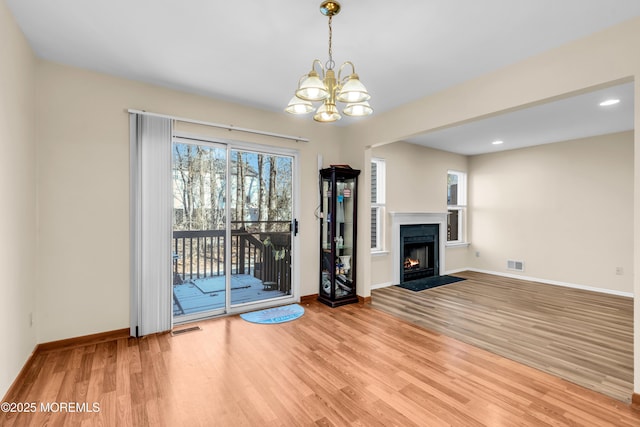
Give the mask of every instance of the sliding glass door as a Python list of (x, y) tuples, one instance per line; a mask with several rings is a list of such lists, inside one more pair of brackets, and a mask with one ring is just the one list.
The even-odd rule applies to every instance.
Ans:
[(227, 149), (224, 145), (200, 144), (176, 139), (173, 144), (173, 238), (172, 242), (173, 282), (173, 309), (174, 321), (187, 320), (195, 316), (220, 314), (225, 312), (227, 296), (226, 275), (227, 275), (226, 262), (227, 218), (225, 204), (227, 185)]
[(231, 304), (235, 306), (258, 301), (291, 295), (291, 254), (293, 207), (292, 193), (293, 161), (292, 157), (248, 151), (231, 150), (230, 203), (232, 255)]
[(172, 242), (173, 280), (173, 316), (176, 323), (233, 311), (242, 311), (243, 307), (276, 300), (292, 296), (292, 265), (293, 183), (294, 157), (272, 153), (234, 149), (228, 145), (183, 139), (175, 139), (173, 145), (173, 238)]

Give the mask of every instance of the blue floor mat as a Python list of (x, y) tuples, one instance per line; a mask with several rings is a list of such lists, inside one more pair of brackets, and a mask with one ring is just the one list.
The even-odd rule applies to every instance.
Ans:
[(240, 317), (245, 320), (253, 323), (266, 324), (274, 324), (286, 322), (294, 320), (300, 317), (304, 314), (304, 308), (297, 304), (293, 304), (285, 306), (272, 308), (241, 314)]

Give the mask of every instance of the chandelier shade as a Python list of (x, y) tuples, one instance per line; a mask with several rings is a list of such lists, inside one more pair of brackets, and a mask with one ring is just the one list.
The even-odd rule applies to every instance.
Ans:
[(364, 102), (348, 104), (343, 110), (344, 114), (349, 116), (356, 117), (366, 116), (372, 114), (373, 110), (367, 101), (362, 101)]
[(361, 83), (357, 74), (353, 73), (349, 77), (342, 87), (337, 97), (338, 101), (346, 103), (356, 103), (366, 101), (370, 99), (370, 96), (367, 91), (364, 85)]
[[(333, 68), (335, 64), (332, 54), (332, 17), (339, 13), (341, 7), (338, 2), (325, 0), (321, 3), (320, 8), (321, 13), (329, 18), (329, 58), (324, 67), (318, 59), (314, 59), (310, 72), (300, 78), (295, 94), (285, 109), (286, 112), (293, 114), (307, 114), (315, 110), (312, 102), (322, 102), (312, 117), (319, 122), (332, 122), (342, 119), (335, 102), (339, 102), (347, 104), (342, 111), (345, 115), (353, 117), (360, 117), (369, 115), (373, 113), (373, 109), (367, 102), (371, 97), (355, 70), (353, 62), (347, 61), (340, 66), (337, 79)], [(342, 71), (345, 66), (351, 66), (351, 74), (343, 78)]]
[(319, 77), (318, 73), (313, 68), (310, 73), (305, 77), (301, 81), (298, 88), (295, 93), (295, 96), (303, 100), (310, 101), (321, 101), (326, 99), (329, 95), (329, 93), (323, 81)]
[(285, 109), (286, 112), (293, 114), (306, 114), (314, 111), (313, 105), (310, 101), (304, 100), (294, 95), (291, 99), (288, 105)]
[(313, 118), (319, 122), (333, 122), (341, 119), (341, 115), (339, 114), (338, 110), (334, 104), (324, 103), (318, 108), (316, 113)]

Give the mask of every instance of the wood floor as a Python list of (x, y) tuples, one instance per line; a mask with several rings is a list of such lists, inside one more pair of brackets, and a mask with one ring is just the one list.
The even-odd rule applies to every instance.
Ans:
[(455, 274), (468, 280), (419, 292), (409, 291), (395, 286), (372, 291), (372, 305), (416, 324), (555, 375), (625, 402), (630, 402), (633, 391), (633, 300), (628, 298), (471, 272)]
[(28, 367), (24, 380), (5, 400), (11, 402), (75, 402), (99, 405), (99, 412), (0, 413), (0, 425), (5, 426), (146, 426), (446, 426), (640, 426), (640, 413), (624, 403), (508, 359), (402, 320), (367, 305), (354, 304), (333, 309), (315, 302), (305, 306), (305, 314), (298, 320), (277, 325), (250, 324), (235, 316), (200, 322), (201, 330), (174, 336), (166, 334), (137, 339), (122, 338), (114, 341), (38, 353)]

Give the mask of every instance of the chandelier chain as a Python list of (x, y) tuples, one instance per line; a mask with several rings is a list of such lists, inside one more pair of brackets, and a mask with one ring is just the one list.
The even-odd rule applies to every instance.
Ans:
[(332, 53), (332, 16), (328, 16), (329, 37), (329, 45), (328, 49), (329, 59), (325, 65), (327, 69), (333, 69), (335, 64), (333, 60)]

